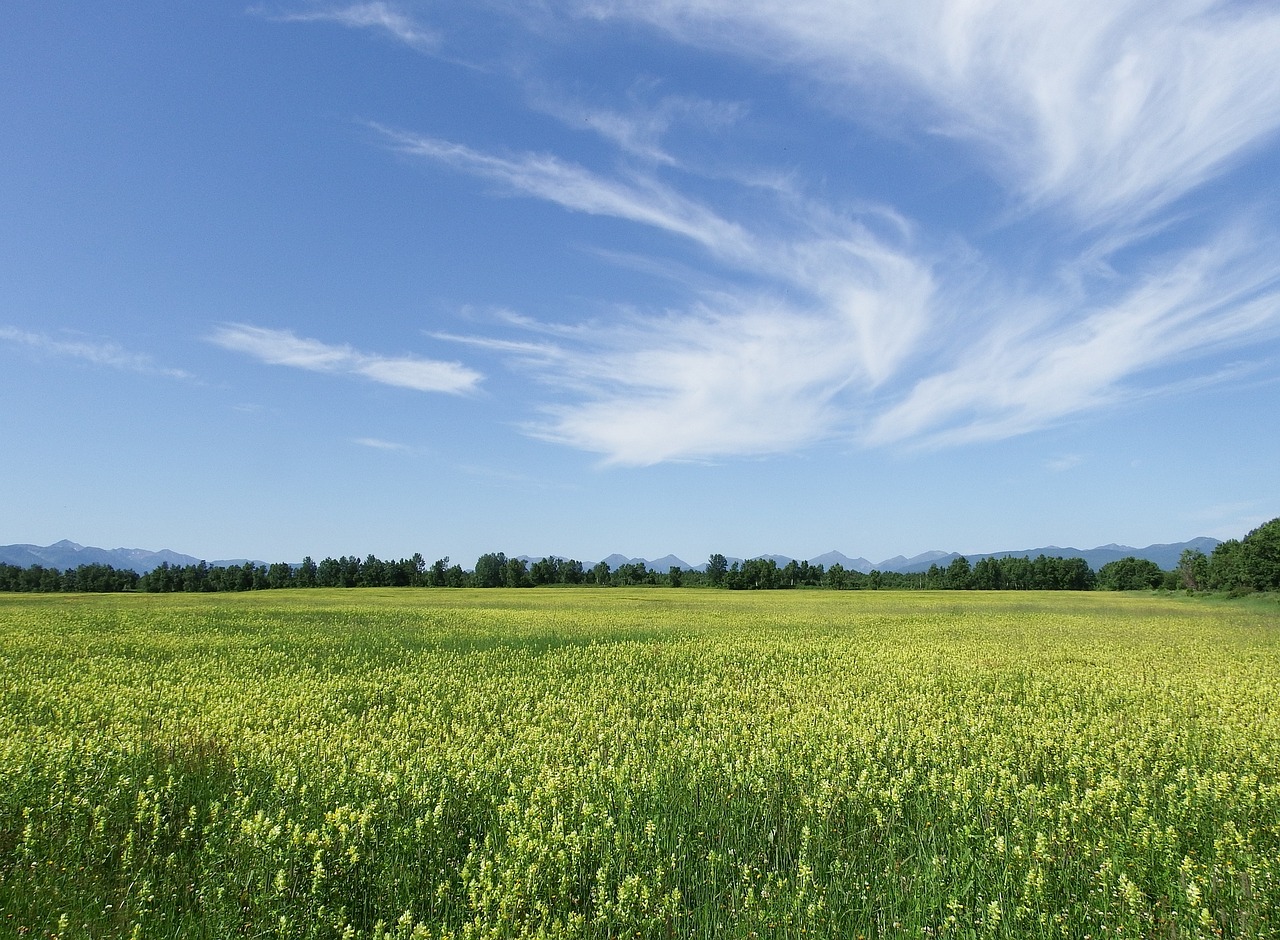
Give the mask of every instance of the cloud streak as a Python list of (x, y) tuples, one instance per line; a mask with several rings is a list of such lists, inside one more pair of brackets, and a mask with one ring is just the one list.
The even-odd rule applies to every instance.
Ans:
[[(848, 208), (805, 198), (801, 164), (786, 185), (754, 185), (751, 173), (706, 173), (673, 157), (663, 138), (678, 121), (730, 128), (748, 109), (674, 94), (647, 108), (628, 92), (629, 107), (590, 107), (534, 92), (533, 108), (612, 143), (618, 160), (605, 171), (549, 152), (498, 151), (371, 123), (394, 151), (485, 181), (502, 196), (538, 199), (574, 213), (632, 222), (698, 247), (675, 264), (659, 257), (649, 264), (686, 288), (686, 300), (660, 311), (634, 309), (551, 341), (437, 335), (506, 358), (556, 394), (525, 431), (627, 465), (784, 453), (837, 437), (871, 447), (954, 446), (1024, 434), (1076, 416), (1187, 385), (1189, 364), (1276, 338), (1280, 312), (1280, 259), (1274, 231), (1258, 226), (1242, 236), (1237, 219), (1258, 209), (1238, 202), (1198, 206), (1190, 197), (1276, 137), (1280, 123), (1280, 11), (1268, 5), (1196, 1), (1086, 0), (1067, 6), (1003, 0), (859, 0), (800, 0), (782, 7), (767, 0), (581, 0), (577, 23), (642, 22), (693, 47), (728, 52), (829, 91), (835, 117), (927, 143), (940, 135), (958, 142), (1005, 196), (999, 227), (1030, 232), (1034, 271), (878, 204)], [(290, 336), (295, 366), (354, 372), (352, 351)], [(1207, 220), (1194, 247), (1180, 230), (1152, 261), (1153, 246), (1188, 217)], [(548, 334), (550, 326), (513, 318), (506, 326)], [(629, 255), (593, 244), (597, 259)], [(844, 101), (880, 103), (854, 115)]]
[(559, 120), (570, 128), (589, 130), (615, 145), (624, 153), (652, 164), (674, 167), (682, 163), (663, 146), (663, 138), (675, 125), (689, 123), (705, 128), (724, 128), (739, 120), (746, 109), (742, 104), (729, 102), (717, 102), (678, 95), (666, 95), (653, 105), (645, 105), (633, 100), (629, 109), (623, 110), (590, 106), (544, 91), (534, 95), (533, 106)]
[[(583, 396), (579, 403), (549, 407), (546, 420), (528, 423), (529, 434), (604, 455), (606, 462), (631, 465), (789, 451), (850, 429), (842, 401), (849, 389), (872, 389), (888, 381), (918, 349), (927, 331), (934, 284), (929, 262), (871, 232), (867, 225), (820, 208), (780, 208), (769, 229), (751, 231), (649, 175), (636, 173), (619, 181), (545, 155), (494, 156), (455, 143), (382, 129), (399, 151), (502, 183), (509, 193), (543, 199), (573, 211), (618, 218), (657, 228), (700, 245), (719, 263), (758, 282), (747, 290), (729, 286), (703, 297), (690, 308), (659, 317), (633, 318), (556, 346), (474, 337), (447, 337), (509, 355), (544, 381)], [(883, 210), (904, 240), (910, 242), (910, 226)]]
[(378, 450), (392, 452), (406, 452), (411, 449), (405, 444), (388, 441), (379, 438), (362, 437), (352, 439), (352, 443), (368, 448)]
[(286, 331), (233, 323), (220, 326), (207, 339), (212, 343), (225, 349), (245, 354), (267, 364), (287, 366), (316, 372), (353, 375), (386, 385), (418, 391), (462, 394), (474, 391), (483, 378), (481, 374), (457, 362), (440, 361), (409, 356), (391, 357), (360, 352), (347, 345), (331, 345)]
[(191, 379), (191, 374), (183, 370), (159, 366), (150, 355), (130, 351), (112, 341), (94, 341), (83, 339), (61, 339), (8, 327), (0, 327), (0, 340), (46, 354), (83, 360), (93, 364), (131, 372), (181, 379)]
[(395, 40), (419, 51), (432, 52), (439, 48), (440, 38), (437, 33), (423, 26), (412, 17), (390, 4), (383, 2), (367, 2), (332, 7), (305, 12), (267, 14), (260, 7), (255, 10), (276, 21), (290, 23), (331, 23), (354, 29), (367, 29), (381, 32)]
[(1147, 275), (1116, 301), (1098, 306), (1078, 320), (1061, 308), (1048, 317), (1010, 318), (968, 348), (958, 365), (919, 380), (904, 398), (880, 415), (868, 429), (865, 440), (873, 445), (911, 441), (928, 445), (947, 445), (1004, 438), (1036, 430), (1065, 417), (1136, 396), (1137, 390), (1127, 384), (1162, 366), (1276, 335), (1280, 322), (1280, 262), (1267, 250), (1245, 251), (1243, 235), (1226, 242), (1179, 255)]
[(510, 193), (529, 196), (552, 202), (572, 211), (622, 219), (650, 226), (693, 240), (721, 258), (739, 259), (753, 255), (757, 251), (747, 231), (649, 176), (638, 175), (631, 181), (605, 178), (582, 167), (545, 154), (522, 154), (511, 158), (483, 153), (461, 144), (373, 125), (399, 152), (439, 162), (452, 168), (503, 184)]
[(934, 130), (979, 143), (1028, 205), (1062, 204), (1088, 225), (1114, 222), (1123, 216), (1148, 215), (1202, 184), (1224, 166), (1275, 134), (1280, 122), (1280, 12), (1270, 5), (1181, 0), (1155, 5), (1137, 0), (1085, 0), (1072, 4), (1028, 4), (1019, 0), (932, 0), (904, 5), (893, 0), (800, 0), (783, 6), (764, 0), (592, 0), (581, 9), (593, 17), (643, 20), (695, 45), (728, 50), (805, 73), (825, 83), (866, 90), (926, 109)]

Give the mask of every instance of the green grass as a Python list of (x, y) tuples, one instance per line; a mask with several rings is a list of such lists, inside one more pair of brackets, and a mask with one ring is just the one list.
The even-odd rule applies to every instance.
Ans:
[(566, 591), (305, 591), (237, 595), (0, 596), (0, 936), (53, 937), (1075, 937), (1276, 937), (1280, 921), (1280, 609), (1264, 599), (1227, 602), (1173, 596), (858, 592)]

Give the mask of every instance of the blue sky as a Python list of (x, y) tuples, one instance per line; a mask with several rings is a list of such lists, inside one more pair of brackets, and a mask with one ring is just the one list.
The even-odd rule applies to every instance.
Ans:
[(1273, 3), (1082, 1), (1078, 3), (698, 0), (513, 2), (15, 3), (0, 34), (0, 388), (4, 393), (0, 543), (73, 541), (271, 560), (342, 554), (451, 556), (467, 565), (482, 551), (581, 557), (783, 553), (808, 558), (833, 548), (875, 560), (937, 548), (970, 552), (1236, 536), (1280, 513), (1280, 15)]

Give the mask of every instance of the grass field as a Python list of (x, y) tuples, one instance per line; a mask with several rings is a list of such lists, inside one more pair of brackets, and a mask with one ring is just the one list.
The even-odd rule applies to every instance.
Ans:
[(0, 596), (0, 937), (824, 937), (1280, 937), (1280, 604), (1116, 595), (618, 590), (458, 591), (402, 590), (183, 596)]

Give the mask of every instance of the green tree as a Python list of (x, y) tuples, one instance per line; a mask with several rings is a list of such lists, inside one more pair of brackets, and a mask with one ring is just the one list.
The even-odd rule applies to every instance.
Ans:
[(1280, 591), (1280, 516), (1249, 532), (1242, 541), (1244, 574), (1248, 582), (1256, 591)]
[(723, 586), (728, 570), (728, 563), (726, 558), (723, 554), (715, 553), (710, 555), (706, 569), (708, 583), (715, 587)]
[(292, 566), (286, 563), (274, 563), (267, 570), (267, 582), (269, 587), (275, 589), (291, 587), (294, 585), (294, 572)]
[(448, 572), (450, 564), (450, 560), (449, 556), (445, 556), (432, 564), (428, 578), (429, 585), (435, 587), (445, 587), (448, 583)]
[(1209, 558), (1201, 551), (1197, 549), (1187, 549), (1182, 552), (1177, 570), (1183, 587), (1190, 591), (1201, 591), (1207, 589), (1209, 581)]
[(1096, 575), (1084, 559), (1078, 557), (1074, 558), (1060, 559), (1059, 574), (1059, 585), (1058, 589), (1080, 591), (1093, 589), (1096, 582)]
[(427, 583), (427, 566), (424, 558), (419, 552), (415, 552), (408, 560), (404, 567), (409, 579), (408, 583), (414, 586), (425, 586)]
[(307, 588), (315, 587), (317, 583), (317, 566), (309, 555), (303, 559), (295, 575), (295, 581), (297, 586)]
[(342, 571), (341, 566), (337, 560), (331, 557), (326, 557), (317, 565), (316, 580), (316, 585), (320, 587), (336, 587), (341, 586)]
[(506, 561), (502, 574), (502, 582), (504, 586), (514, 588), (531, 587), (533, 583), (530, 579), (528, 569), (525, 561), (517, 558), (511, 558)]
[(561, 579), (560, 563), (557, 559), (550, 557), (545, 557), (538, 561), (534, 562), (529, 571), (530, 578), (535, 585), (543, 585), (560, 583)]
[(505, 571), (507, 559), (503, 552), (482, 554), (475, 564), (474, 580), (477, 587), (494, 588), (503, 586), (505, 578)]
[(1004, 579), (1003, 568), (999, 560), (993, 557), (981, 558), (974, 564), (971, 576), (971, 586), (978, 590), (998, 590), (1004, 587)]
[(373, 554), (369, 554), (360, 567), (357, 583), (361, 586), (368, 587), (377, 587), (388, 586), (389, 582), (386, 563), (377, 558)]
[(954, 590), (968, 590), (971, 585), (972, 570), (968, 559), (964, 556), (959, 556), (950, 563), (945, 571), (944, 582), (946, 588)]
[(793, 588), (797, 586), (801, 583), (801, 568), (799, 563), (793, 559), (786, 564), (779, 572), (779, 576), (785, 587)]
[(1161, 587), (1164, 581), (1164, 572), (1152, 561), (1131, 556), (1126, 557), (1106, 564), (1098, 571), (1097, 581), (1099, 588), (1118, 591), (1149, 590)]

